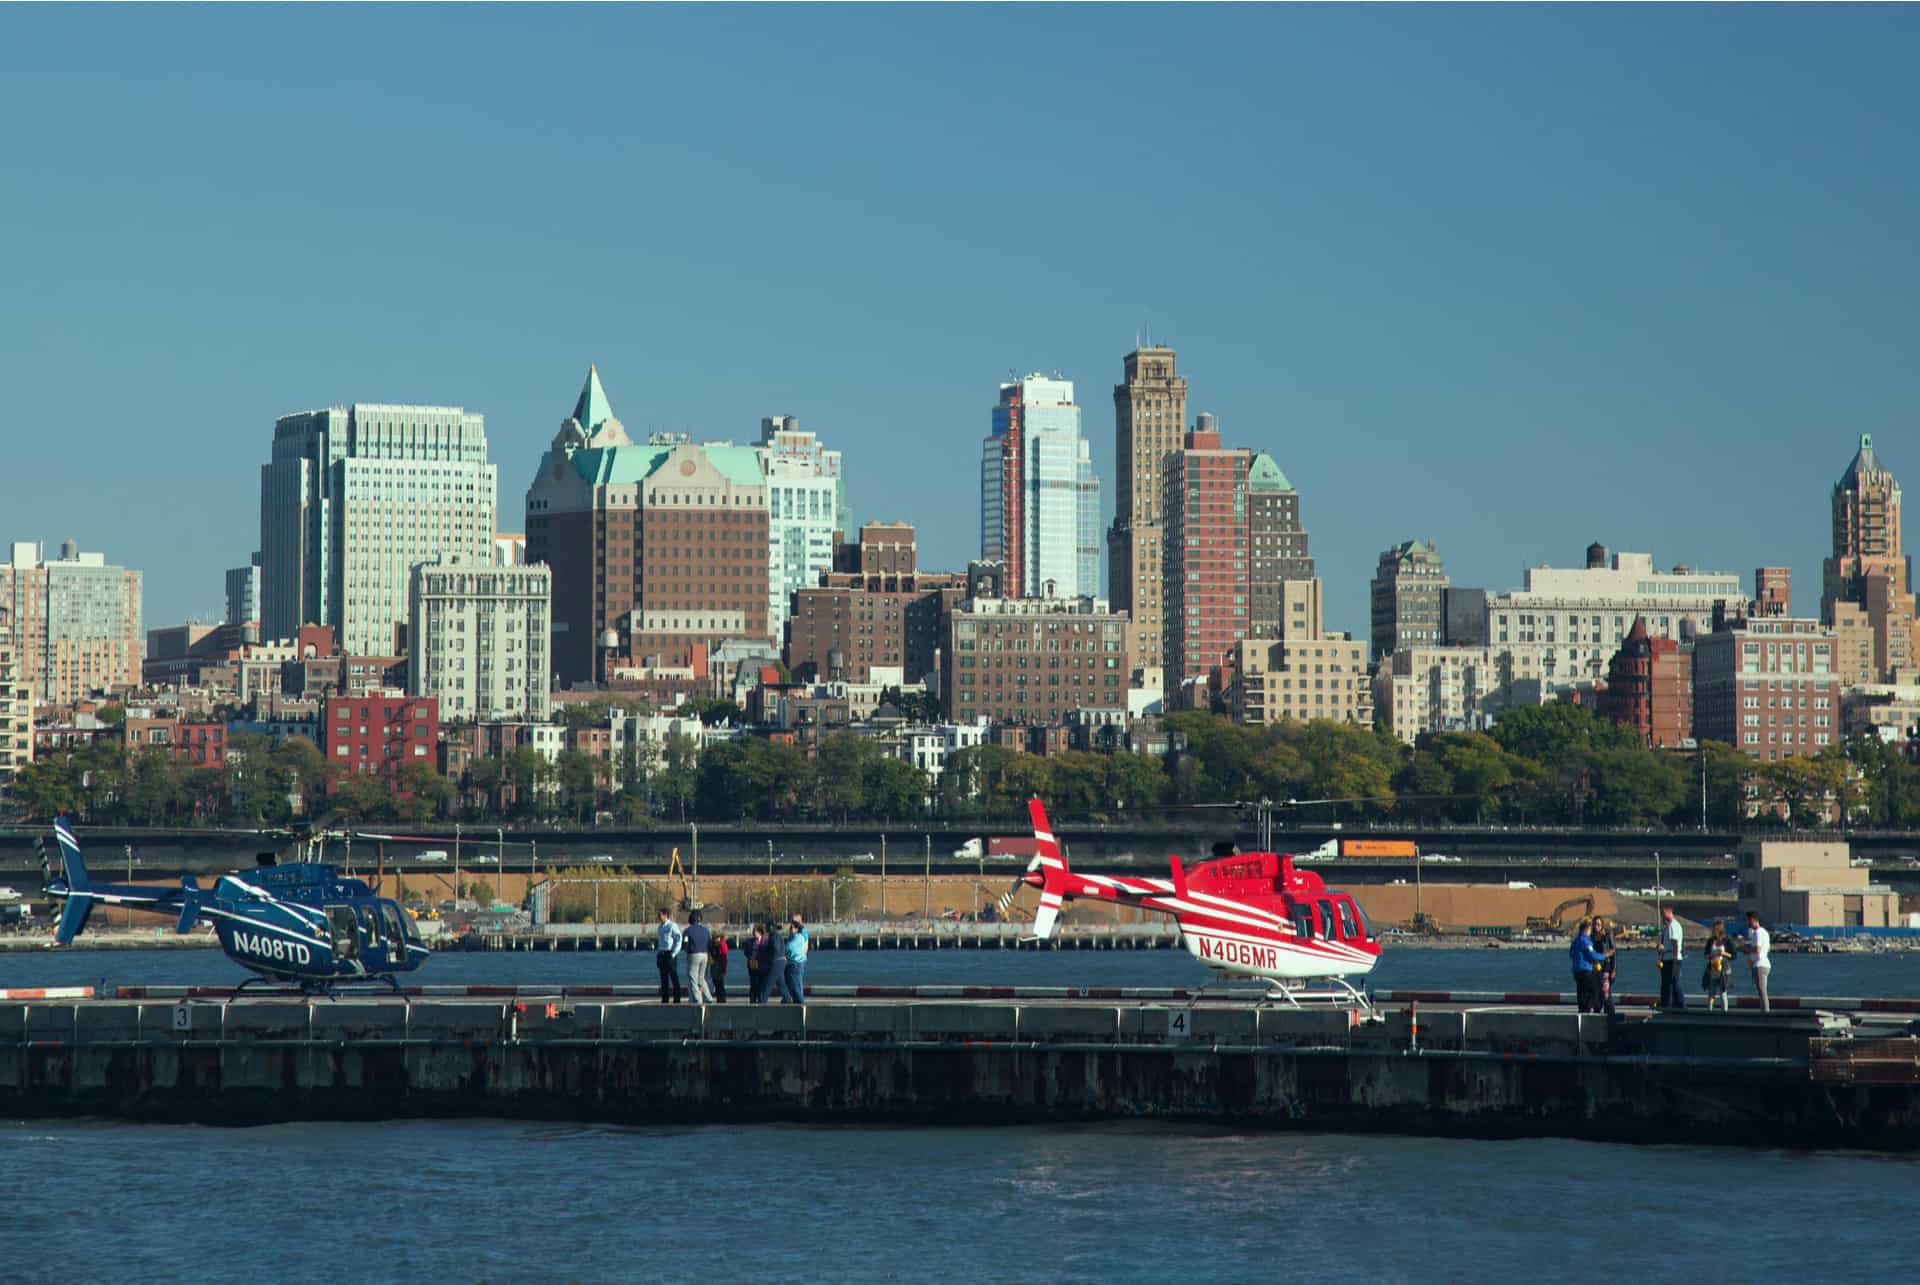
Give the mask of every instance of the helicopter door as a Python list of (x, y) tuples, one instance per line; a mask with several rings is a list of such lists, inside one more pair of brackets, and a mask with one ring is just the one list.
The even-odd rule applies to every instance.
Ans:
[(329, 923), (332, 953), (336, 961), (357, 959), (359, 952), (359, 940), (358, 923), (352, 906), (336, 905), (325, 908)]
[(1296, 935), (1303, 940), (1311, 940), (1315, 935), (1313, 906), (1303, 903), (1296, 903), (1292, 908), (1292, 914)]
[(389, 966), (401, 965), (407, 960), (406, 935), (397, 907), (391, 902), (382, 901), (377, 905), (387, 948), (387, 959)]
[(1364, 940), (1355, 917), (1353, 904), (1344, 897), (1335, 902), (1338, 913), (1342, 939), (1348, 941)]

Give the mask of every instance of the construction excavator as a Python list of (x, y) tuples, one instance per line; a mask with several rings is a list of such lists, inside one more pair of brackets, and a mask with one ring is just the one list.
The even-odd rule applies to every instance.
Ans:
[(680, 889), (678, 908), (683, 911), (693, 909), (689, 877), (676, 845), (672, 850), (667, 876), (670, 885), (674, 879), (678, 878)]
[(1581, 917), (1591, 915), (1594, 907), (1594, 898), (1590, 895), (1569, 898), (1559, 904), (1546, 916), (1530, 916), (1527, 921), (1528, 931), (1560, 932), (1564, 928), (1566, 912), (1578, 906)]

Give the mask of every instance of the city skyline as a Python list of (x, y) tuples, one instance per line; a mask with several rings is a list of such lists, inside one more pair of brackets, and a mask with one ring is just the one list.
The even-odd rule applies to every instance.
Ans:
[[(1896, 165), (1911, 12), (1756, 12), (1731, 31), (1702, 13), (1520, 12), (1466, 24), (1432, 12), (1198, 11), (1170, 32), (1142, 14), (1023, 13), (1038, 39), (1008, 52), (964, 10), (891, 16), (879, 25), (829, 10), (736, 28), (717, 12), (518, 14), (385, 13), (377, 42), (340, 15), (309, 13), (185, 34), (157, 13), (7, 12), (0, 34), (24, 54), (0, 99), (23, 119), (48, 100), (90, 103), (24, 138), (12, 164), (35, 195), (0, 214), (12, 239), (44, 248), (21, 265), (20, 292), (36, 304), (0, 320), (0, 411), (21, 430), (0, 493), (12, 539), (79, 540), (145, 572), (147, 621), (221, 616), (222, 578), (259, 544), (247, 497), (276, 416), (353, 399), (467, 407), (487, 417), (508, 530), (552, 428), (552, 394), (594, 361), (616, 381), (636, 436), (659, 428), (745, 443), (770, 407), (792, 412), (844, 454), (853, 513), (917, 526), (923, 566), (959, 570), (977, 541), (976, 496), (947, 482), (977, 451), (981, 381), (1014, 365), (1105, 388), (1136, 339), (1177, 346), (1193, 413), (1215, 411), (1239, 445), (1273, 454), (1308, 506), (1330, 628), (1365, 629), (1367, 582), (1379, 549), (1413, 537), (1438, 539), (1455, 583), (1501, 588), (1593, 541), (1744, 576), (1757, 564), (1792, 566), (1798, 615), (1815, 614), (1835, 450), (1869, 432), (1895, 475), (1918, 467), (1898, 429), (1920, 385), (1899, 347), (1920, 267), (1906, 236), (1917, 198)], [(1021, 220), (1003, 220), (981, 174), (1043, 121), (1061, 173)], [(772, 75), (798, 48), (859, 58), (872, 77), (854, 101)], [(605, 199), (553, 238), (551, 195), (589, 170)], [(1207, 70), (1143, 120), (1127, 86), (1170, 67)], [(398, 87), (429, 48), (471, 71), (424, 99)], [(1084, 423), (1110, 524), (1119, 473), (1098, 411)], [(1133, 186), (1134, 157), (1176, 154), (1192, 184)], [(181, 66), (223, 68), (221, 96), (157, 74), (159, 49)], [(1099, 68), (1048, 69), (1047, 37), (1100, 47)], [(579, 59), (581, 93), (555, 97), (531, 68)], [(283, 199), (332, 164), (354, 180), (300, 203)], [(924, 138), (941, 139), (922, 165), (877, 167), (855, 157), (918, 155)], [(1599, 458), (1616, 459), (1631, 488), (1590, 484)], [(740, 103), (732, 116), (692, 111), (718, 86)], [(1780, 96), (1770, 86), (1785, 66), (1818, 92)], [(981, 70), (1033, 92), (981, 94)], [(1023, 310), (1004, 307), (1007, 276), (1023, 276)], [(440, 199), (484, 173), (477, 201)], [(789, 193), (775, 215), (756, 194), (771, 184)], [(382, 192), (382, 218), (358, 217), (367, 191)], [(906, 41), (914, 58), (866, 58)], [(1619, 96), (1623, 56), (1640, 88)], [(635, 51), (659, 74), (624, 74)], [(1273, 154), (1250, 166), (1248, 138)]]

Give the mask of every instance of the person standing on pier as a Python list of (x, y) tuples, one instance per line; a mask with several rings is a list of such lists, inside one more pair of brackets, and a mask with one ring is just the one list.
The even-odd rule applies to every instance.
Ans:
[(804, 1005), (805, 1001), (804, 973), (808, 955), (809, 941), (800, 916), (796, 914), (790, 919), (784, 951), (785, 966), (782, 978), (783, 1002)]
[(1706, 995), (1708, 1010), (1714, 1009), (1716, 999), (1724, 1012), (1730, 1007), (1729, 984), (1733, 953), (1732, 944), (1727, 935), (1724, 921), (1716, 919), (1713, 924), (1709, 936), (1703, 946), (1705, 965), (1703, 975), (1703, 989)]
[(1761, 925), (1757, 912), (1749, 911), (1746, 915), (1749, 964), (1761, 1005), (1762, 1011), (1770, 1011), (1768, 984), (1770, 976), (1770, 933)]
[(727, 1000), (726, 979), (730, 954), (730, 945), (725, 935), (723, 923), (715, 923), (712, 927), (712, 938), (710, 950), (710, 983), (716, 1002), (724, 1004)]
[(1661, 909), (1660, 957), (1661, 989), (1659, 1006), (1663, 1008), (1683, 1009), (1685, 1005), (1681, 984), (1680, 970), (1684, 957), (1683, 925), (1676, 919), (1671, 905)]
[(1616, 964), (1616, 949), (1609, 923), (1604, 917), (1596, 916), (1593, 921), (1591, 939), (1595, 953), (1602, 957), (1597, 974), (1597, 1010), (1612, 1014), (1616, 1011), (1613, 999), (1613, 988)]
[(1600, 967), (1604, 959), (1595, 948), (1591, 937), (1592, 919), (1581, 919), (1578, 924), (1570, 949), (1570, 962), (1574, 981), (1578, 1011), (1583, 1014), (1600, 1011), (1599, 987)]
[(656, 950), (656, 960), (660, 981), (660, 1003), (682, 1003), (683, 992), (678, 969), (678, 960), (683, 944), (682, 930), (674, 921), (668, 908), (663, 907), (658, 910), (659, 923)]
[(752, 927), (751, 938), (745, 949), (747, 964), (749, 988), (749, 1003), (754, 1004), (764, 1003), (765, 999), (766, 982), (769, 977), (772, 957), (766, 925), (756, 922)]
[(710, 982), (710, 970), (712, 933), (704, 923), (702, 912), (696, 909), (689, 912), (689, 921), (684, 933), (684, 941), (688, 959), (688, 983), (691, 1001), (698, 1004), (706, 1004), (715, 1002)]

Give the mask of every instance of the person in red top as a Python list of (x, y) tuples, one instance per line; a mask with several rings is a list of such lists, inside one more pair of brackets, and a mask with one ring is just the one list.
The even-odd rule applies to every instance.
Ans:
[(711, 960), (709, 978), (715, 1003), (725, 1003), (727, 999), (726, 976), (730, 952), (730, 948), (721, 923), (717, 921), (712, 925), (710, 952)]

